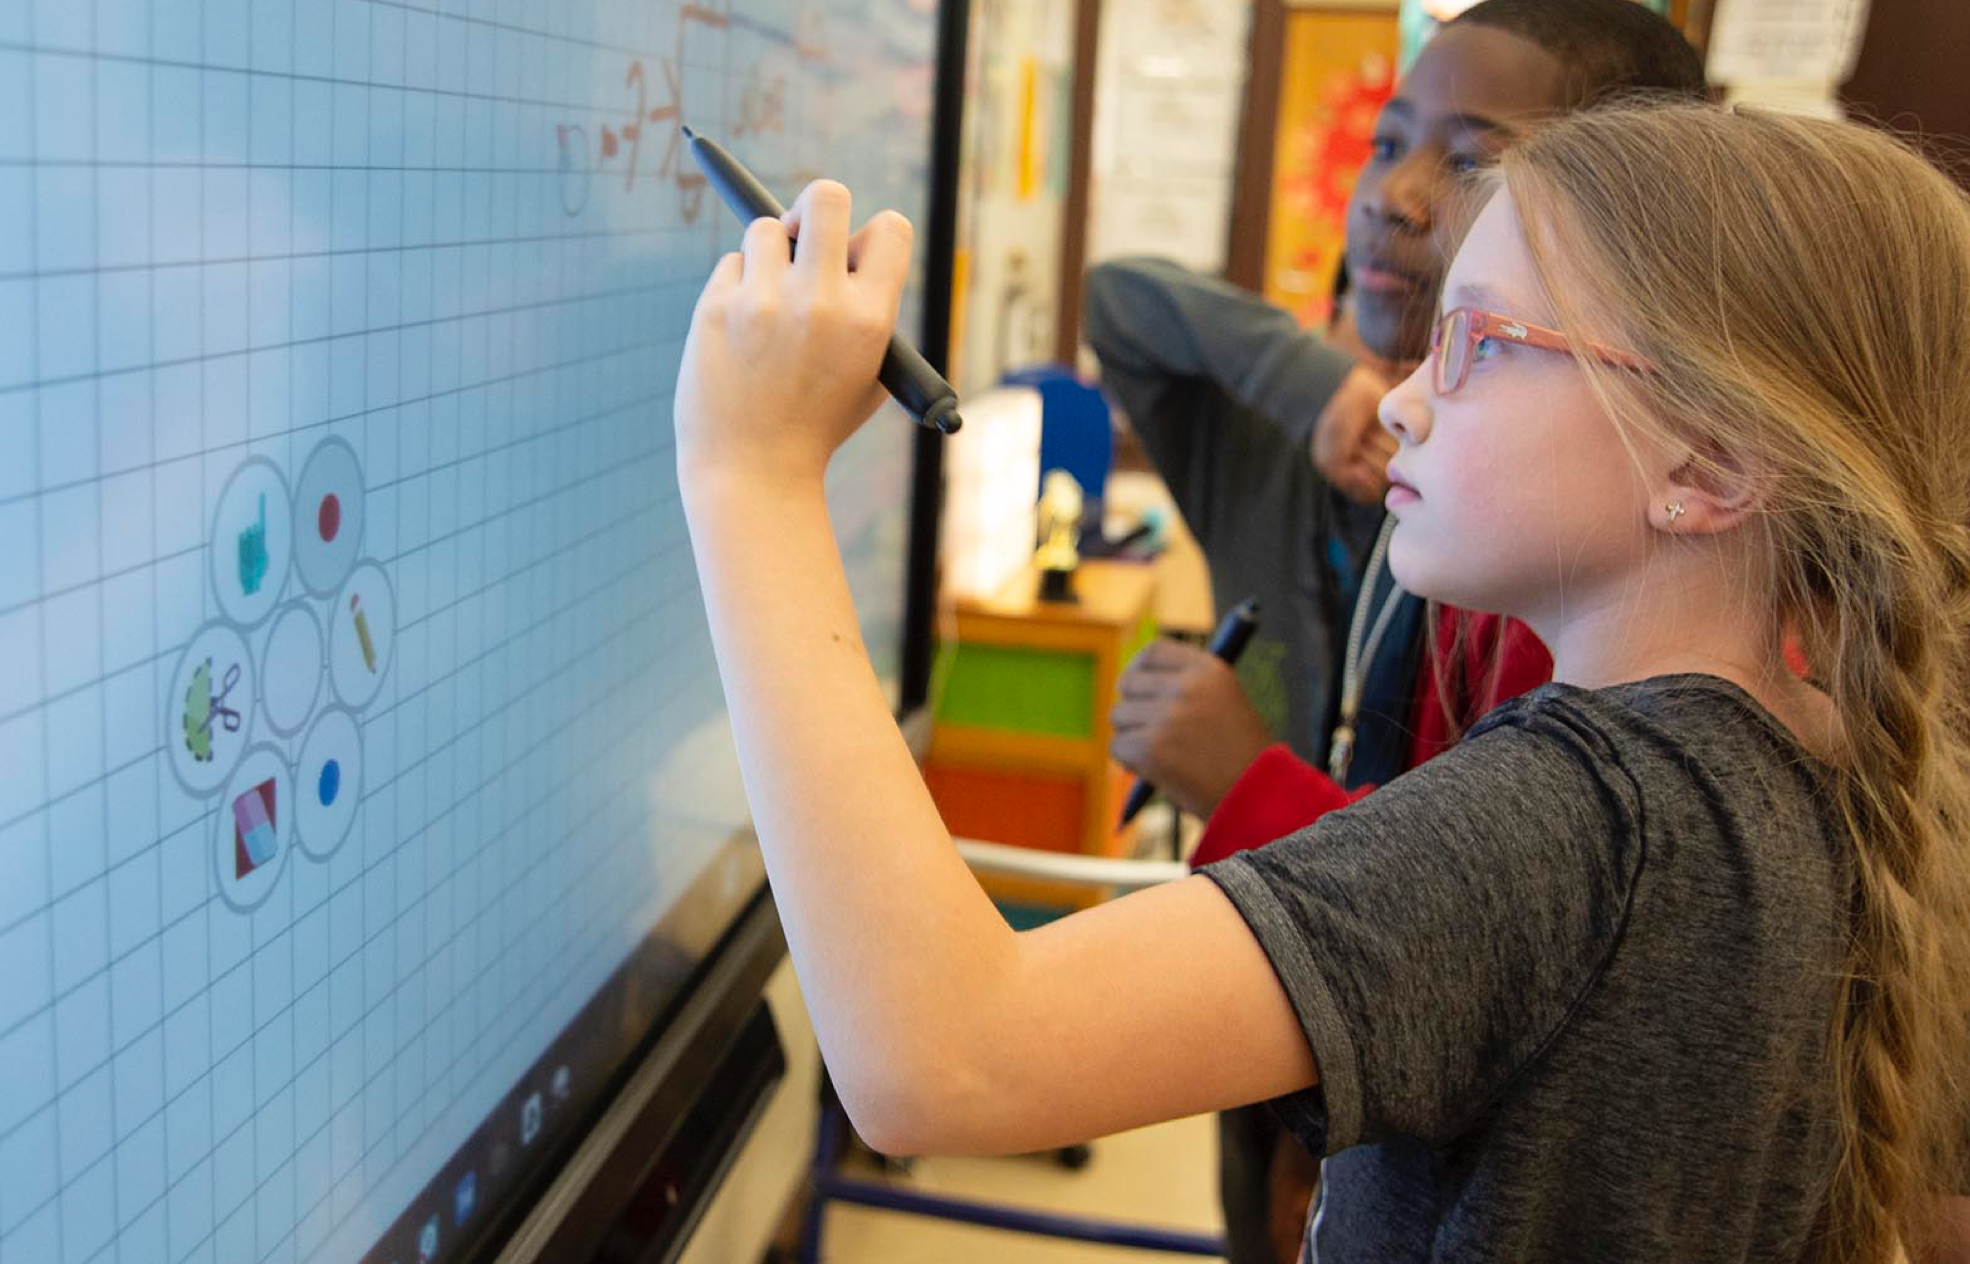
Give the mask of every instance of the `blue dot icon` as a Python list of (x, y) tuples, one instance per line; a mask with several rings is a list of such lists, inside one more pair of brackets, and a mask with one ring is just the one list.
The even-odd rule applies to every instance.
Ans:
[(323, 764), (319, 779), (318, 788), (319, 802), (325, 807), (332, 805), (338, 795), (340, 782), (340, 769), (338, 760), (330, 759)]

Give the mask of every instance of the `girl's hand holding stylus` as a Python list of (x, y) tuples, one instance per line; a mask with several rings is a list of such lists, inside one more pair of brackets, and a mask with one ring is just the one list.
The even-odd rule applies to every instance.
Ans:
[[(876, 377), (897, 317), (914, 237), (908, 220), (885, 210), (851, 236), (849, 190), (829, 180), (807, 186), (783, 220), (759, 219), (747, 227), (741, 252), (725, 255), (715, 267), (694, 312), (677, 385), (675, 415), (679, 471), (687, 497), (734, 475), (752, 485), (782, 488), (811, 484), (818, 489), (830, 456), (887, 397)], [(789, 241), (797, 235), (800, 244), (789, 261)]]

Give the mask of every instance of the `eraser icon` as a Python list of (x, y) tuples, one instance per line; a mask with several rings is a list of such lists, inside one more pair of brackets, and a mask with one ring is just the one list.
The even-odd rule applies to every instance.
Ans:
[(242, 878), (275, 858), (278, 851), (278, 841), (275, 826), (276, 798), (276, 782), (268, 779), (237, 796), (232, 805), (235, 827), (235, 878)]

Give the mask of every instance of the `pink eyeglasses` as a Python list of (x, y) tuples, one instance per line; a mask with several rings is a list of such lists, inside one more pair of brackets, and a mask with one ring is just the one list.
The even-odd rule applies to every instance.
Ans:
[[(1491, 337), (1543, 350), (1571, 354), (1575, 352), (1575, 341), (1559, 331), (1523, 322), (1496, 312), (1463, 306), (1442, 314), (1432, 335), (1431, 352), (1435, 362), (1434, 384), (1438, 395), (1448, 395), (1465, 384), (1480, 342)], [(1635, 371), (1649, 371), (1654, 367), (1647, 359), (1588, 342), (1579, 344), (1586, 353), (1612, 366)]]

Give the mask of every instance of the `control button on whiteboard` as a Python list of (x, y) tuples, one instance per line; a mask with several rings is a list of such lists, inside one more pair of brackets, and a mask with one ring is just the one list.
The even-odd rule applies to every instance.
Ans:
[(325, 648), (319, 622), (311, 605), (297, 601), (283, 608), (273, 621), (264, 650), (261, 693), (268, 722), (274, 733), (285, 738), (299, 732), (309, 719), (321, 692), (325, 663)]
[(217, 792), (232, 774), (249, 742), (259, 680), (245, 640), (234, 627), (216, 621), (201, 628), (183, 650), (164, 699), (164, 738), (173, 771), (181, 785), (194, 796), (204, 798)]
[(293, 781), (286, 762), (275, 747), (261, 745), (248, 752), (226, 788), (214, 816), (212, 851), (219, 892), (227, 904), (238, 911), (249, 911), (267, 900), (284, 869), (292, 842), (294, 822)]
[(336, 695), (348, 707), (360, 710), (374, 698), (388, 669), (395, 643), (394, 596), (384, 571), (374, 563), (366, 563), (356, 570), (330, 607), (330, 672)]
[(296, 821), (298, 844), (309, 858), (325, 861), (331, 858), (348, 836), (355, 817), (363, 782), (363, 752), (360, 731), (353, 716), (346, 710), (331, 708), (322, 713), (303, 740), (296, 772)]
[(264, 458), (249, 458), (232, 473), (220, 495), (208, 544), (215, 596), (224, 615), (242, 628), (257, 625), (274, 609), (286, 584), (293, 561), (292, 514), (286, 482), (277, 466)]
[(293, 533), (299, 576), (308, 593), (326, 598), (348, 578), (357, 561), (364, 527), (364, 488), (361, 467), (354, 449), (343, 439), (332, 437), (322, 440), (309, 455), (296, 482), (293, 511)]

